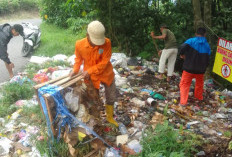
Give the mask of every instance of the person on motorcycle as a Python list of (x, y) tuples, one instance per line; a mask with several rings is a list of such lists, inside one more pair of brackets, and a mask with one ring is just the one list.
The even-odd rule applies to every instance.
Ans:
[(110, 61), (111, 56), (112, 52), (111, 45), (111, 41), (105, 37), (105, 27), (101, 22), (97, 21), (92, 21), (87, 28), (87, 37), (77, 41), (75, 48), (75, 63), (72, 71), (69, 76), (72, 76), (78, 73), (83, 62), (84, 66), (82, 76), (86, 79), (90, 79), (97, 90), (100, 88), (100, 84), (103, 84), (105, 88), (106, 104), (105, 103), (106, 113), (106, 119), (109, 123), (113, 124), (118, 127), (118, 123), (114, 120), (113, 116), (114, 112), (114, 103), (116, 99), (116, 91), (115, 78), (114, 80), (115, 75), (113, 71), (113, 67)]
[(14, 76), (13, 71), (14, 65), (10, 60), (8, 56), (7, 50), (7, 46), (10, 41), (11, 40), (13, 36), (17, 36), (21, 35), (22, 36), (24, 35), (23, 31), (23, 27), (19, 24), (16, 24), (12, 26), (8, 24), (2, 24), (4, 25), (0, 25), (0, 59), (4, 61), (5, 63), (6, 68), (8, 71), (10, 78), (12, 78)]

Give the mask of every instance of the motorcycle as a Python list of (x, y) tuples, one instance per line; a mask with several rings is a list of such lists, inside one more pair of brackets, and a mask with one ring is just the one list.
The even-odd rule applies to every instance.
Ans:
[(32, 53), (34, 49), (36, 49), (40, 44), (41, 32), (38, 26), (32, 25), (34, 24), (27, 22), (29, 23), (22, 23), (22, 25), (24, 28), (24, 30), (23, 45), (21, 53), (23, 57), (25, 57)]

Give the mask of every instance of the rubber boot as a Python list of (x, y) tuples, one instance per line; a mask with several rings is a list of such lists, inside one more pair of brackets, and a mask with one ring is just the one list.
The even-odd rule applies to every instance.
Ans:
[(113, 107), (115, 106), (111, 105), (104, 105), (106, 106), (106, 110), (107, 120), (108, 122), (113, 124), (118, 127), (118, 123), (113, 119), (113, 114), (114, 108)]

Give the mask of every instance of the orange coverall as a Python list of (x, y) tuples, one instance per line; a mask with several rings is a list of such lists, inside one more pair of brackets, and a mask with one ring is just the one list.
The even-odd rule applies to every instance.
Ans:
[(100, 82), (105, 83), (109, 87), (114, 79), (114, 76), (113, 67), (110, 61), (111, 55), (112, 54), (111, 49), (111, 43), (109, 39), (105, 37), (105, 44), (103, 45), (92, 47), (88, 41), (87, 37), (77, 41), (75, 47), (75, 54), (76, 58), (75, 59), (75, 63), (73, 69), (74, 73), (78, 73), (81, 65), (84, 61), (84, 68), (83, 70), (88, 72), (95, 88), (98, 89), (100, 88)]

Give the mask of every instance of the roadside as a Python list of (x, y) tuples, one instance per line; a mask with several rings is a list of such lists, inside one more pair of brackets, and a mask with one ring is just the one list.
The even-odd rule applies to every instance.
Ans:
[[(21, 52), (21, 51), (23, 44), (23, 38), (20, 36), (12, 38), (8, 45), (8, 52), (11, 62), (15, 64), (15, 68), (13, 69), (14, 75), (17, 75), (18, 72), (22, 72), (27, 64), (30, 58), (28, 57), (22, 57)], [(21, 11), (16, 14), (12, 14), (8, 15), (0, 16), (0, 24), (7, 23), (12, 24), (10, 25), (18, 23), (19, 24), (23, 22), (29, 22), (33, 24), (38, 26), (40, 25), (42, 21), (39, 17), (39, 13), (34, 11), (27, 12), (23, 11)], [(0, 68), (1, 74), (0, 79), (0, 83), (2, 83), (9, 80), (9, 76), (3, 61), (0, 61)]]

